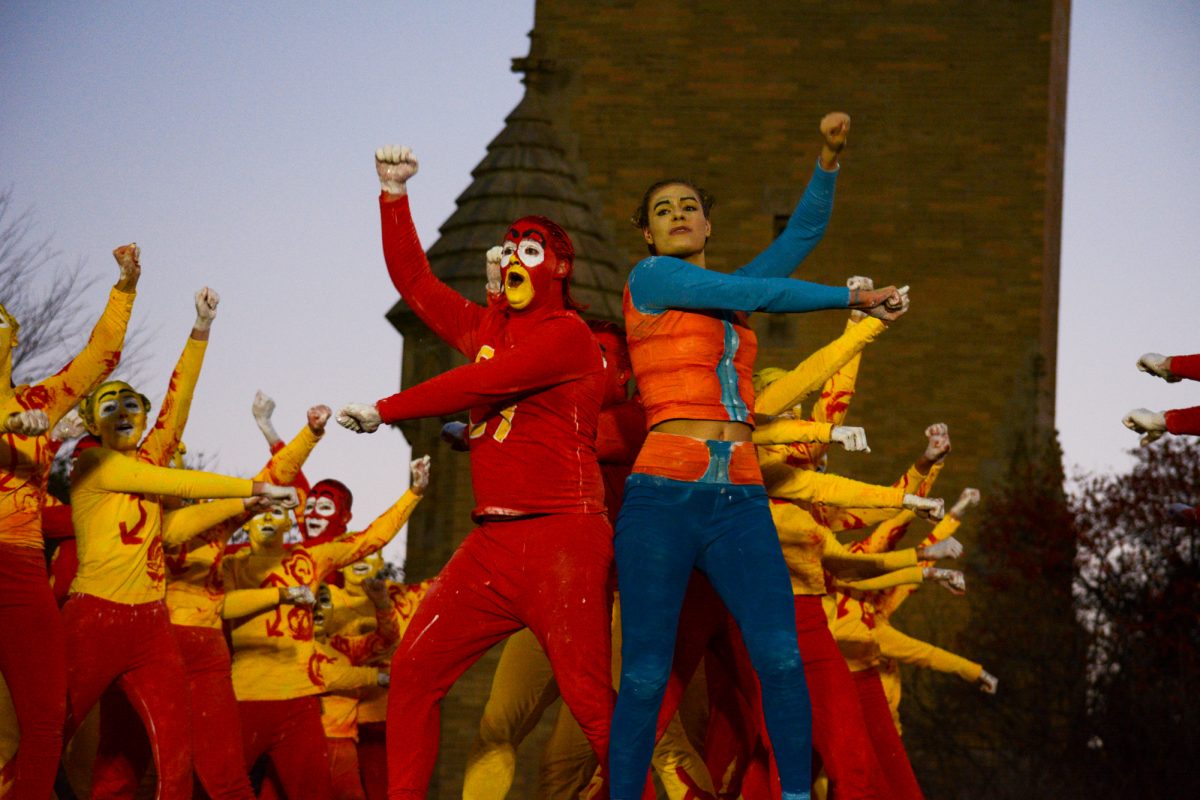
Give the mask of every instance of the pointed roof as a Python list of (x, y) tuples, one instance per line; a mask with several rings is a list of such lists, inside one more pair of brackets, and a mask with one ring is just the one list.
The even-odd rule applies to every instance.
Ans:
[[(513, 60), (513, 70), (524, 73), (522, 80), (526, 88), (523, 99), (507, 117), (505, 127), (488, 145), (486, 157), (472, 170), (472, 182), (458, 198), (456, 211), (439, 227), (440, 237), (426, 252), (434, 273), (461, 293), (475, 301), (484, 302), (484, 254), (491, 247), (501, 242), (510, 222), (533, 213), (546, 216), (564, 226), (571, 238), (576, 251), (572, 282), (572, 295), (587, 307), (586, 316), (621, 320), (621, 295), (629, 266), (612, 245), (599, 201), (582, 180), (582, 172), (571, 161), (547, 111), (546, 76), (555, 70), (553, 62), (531, 57)], [(402, 301), (387, 314), (395, 322), (407, 310)]]

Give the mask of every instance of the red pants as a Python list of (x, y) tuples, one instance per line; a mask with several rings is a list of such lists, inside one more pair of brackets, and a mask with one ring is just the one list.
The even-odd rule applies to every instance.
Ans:
[(358, 759), (363, 786), (367, 800), (385, 800), (387, 793), (386, 723), (380, 722), (359, 724)]
[(67, 687), (64, 628), (48, 581), (43, 552), (37, 549), (0, 543), (0, 657), (0, 670), (9, 689), (20, 729), (19, 748), (13, 760), (6, 764), (0, 782), (14, 781), (6, 798), (43, 800), (51, 794), (62, 747), (63, 724), (66, 717)]
[(611, 679), (611, 626), (608, 580), (612, 562), (612, 532), (606, 516), (563, 514), (483, 524), (469, 534), (426, 594), (392, 660), (388, 712), (388, 768), (389, 798), (409, 800), (424, 799), (438, 751), (441, 701), (456, 679), (493, 645), (525, 626), (537, 636), (550, 662), (563, 698), (601, 761), (606, 764), (608, 733), (614, 701)]
[[(194, 770), (206, 793), (214, 800), (226, 799), (251, 800), (254, 794), (242, 760), (240, 722), (231, 682), (229, 653), (222, 630), (172, 624), (170, 628), (185, 666), (190, 696), (196, 699), (190, 719), (193, 747)], [(110, 691), (102, 697), (101, 741), (93, 773), (93, 784), (104, 789), (104, 796), (133, 797), (149, 763), (150, 751), (148, 740), (130, 706)]]
[[(812, 701), (813, 745), (830, 779), (830, 796), (836, 800), (891, 797), (886, 779), (873, 751), (856, 684), (829, 629), (819, 595), (794, 596), (797, 636)], [(741, 777), (755, 751), (760, 759), (769, 755), (769, 747), (757, 748), (753, 738), (762, 736), (761, 715), (756, 702), (739, 701), (729, 696), (730, 680), (745, 681), (754, 676), (744, 663), (747, 655), (735, 636), (731, 650), (733, 674), (727, 676), (720, 670), (709, 669), (710, 719), (705, 751), (710, 774), (728, 779), (729, 784), (720, 788), (722, 794), (738, 795)], [(758, 695), (757, 685), (739, 690), (744, 695)], [(706, 661), (711, 666), (731, 663), (729, 658)], [(774, 796), (778, 796), (777, 779), (770, 779)], [(756, 786), (763, 782), (761, 771)]]
[(876, 757), (890, 787), (887, 797), (902, 800), (921, 800), (923, 796), (913, 772), (904, 747), (895, 726), (877, 670), (870, 669), (852, 673), (865, 721)]
[[(158, 772), (158, 798), (190, 798), (192, 793), (192, 744), (188, 721), (190, 705), (187, 684), (179, 651), (171, 634), (167, 609), (164, 602), (127, 605), (84, 594), (73, 594), (62, 609), (66, 633), (67, 668), (71, 719), (67, 731), (68, 737), (109, 687), (115, 684), (124, 692), (150, 738), (151, 749)], [(100, 753), (96, 759), (104, 778), (105, 765), (116, 751), (111, 738), (102, 732)], [(94, 778), (93, 797), (104, 797), (125, 788), (98, 784)], [(108, 731), (115, 710), (101, 726)], [(105, 709), (117, 706), (106, 701)]]
[(332, 790), (333, 800), (366, 800), (360, 774), (356, 743), (350, 738), (328, 738), (327, 745), (329, 753)]
[(332, 794), (328, 752), (321, 717), (319, 698), (315, 696), (286, 700), (237, 701), (241, 722), (244, 763), (249, 770), (262, 755), (267, 755), (272, 763), (285, 796), (299, 800), (328, 800)]

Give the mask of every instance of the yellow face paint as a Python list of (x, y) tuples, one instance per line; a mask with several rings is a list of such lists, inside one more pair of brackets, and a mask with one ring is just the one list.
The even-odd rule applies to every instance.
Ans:
[(115, 381), (102, 384), (88, 400), (86, 420), (90, 432), (99, 437), (103, 446), (118, 451), (131, 451), (137, 448), (146, 427), (148, 405), (145, 398), (127, 383)]
[(529, 272), (523, 267), (518, 264), (510, 266), (506, 271), (504, 278), (504, 294), (510, 306), (518, 311), (527, 307), (534, 299), (536, 292)]

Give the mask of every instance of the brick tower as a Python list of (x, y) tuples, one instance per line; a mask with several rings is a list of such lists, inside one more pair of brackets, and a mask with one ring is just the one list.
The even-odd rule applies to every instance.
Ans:
[[(1013, 3), (765, 0), (751, 4), (704, 0), (674, 7), (642, 0), (539, 0), (529, 57), (513, 62), (526, 75), (527, 97), (510, 116), (429, 254), (435, 270), (466, 294), (482, 295), (482, 254), (512, 217), (538, 210), (522, 201), (556, 203), (543, 212), (564, 222), (590, 260), (585, 297), (599, 316), (617, 317), (620, 286), (630, 266), (646, 253), (640, 237), (627, 221), (647, 184), (666, 176), (688, 175), (717, 195), (708, 261), (711, 268), (732, 270), (766, 246), (801, 195), (819, 150), (818, 119), (829, 110), (845, 110), (854, 118), (829, 230), (797, 276), (835, 285), (856, 274), (911, 287), (912, 312), (866, 351), (850, 423), (867, 427), (873, 453), (868, 456), (833, 455), (831, 470), (865, 480), (890, 483), (921, 451), (925, 424), (949, 422), (955, 445), (938, 493), (952, 499), (965, 485), (983, 485), (998, 474), (1018, 433), (1053, 423), (1069, 0), (1022, 0)], [(465, 465), (453, 475), (443, 457), (433, 495), (410, 527), (410, 574), (420, 578), (435, 572), (465, 532), (470, 490)], [(787, 318), (759, 315), (760, 365), (791, 365), (841, 331), (845, 315), (829, 312)], [(440, 797), (458, 797), (463, 760), (479, 716), (469, 691), (486, 692), (486, 675), (452, 693), (445, 718)], [(399, 304), (388, 316), (405, 337), (403, 386), (457, 364)], [(919, 595), (905, 611), (906, 630), (935, 640), (967, 621), (969, 605), (939, 603), (939, 619), (925, 619)], [(404, 427), (415, 448), (435, 448), (440, 421), (425, 421)], [(527, 744), (518, 781), (527, 781), (537, 750)], [(528, 783), (517, 784), (510, 797), (533, 796)]]

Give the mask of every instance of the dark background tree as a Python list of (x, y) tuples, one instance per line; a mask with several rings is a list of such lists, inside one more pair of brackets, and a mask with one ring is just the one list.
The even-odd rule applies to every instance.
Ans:
[(1167, 798), (1200, 796), (1200, 698), (1200, 625), (1196, 624), (1200, 597), (1200, 529), (1172, 522), (1167, 509), (1172, 502), (1200, 503), (1200, 442), (1191, 437), (1167, 437), (1151, 446), (1135, 450), (1136, 463), (1127, 474), (1095, 476), (1082, 480), (1072, 503), (1078, 523), (1079, 543), (1076, 603), (1089, 629), (1089, 705), (1090, 771), (1113, 796)]
[(1031, 430), (1014, 442), (1006, 474), (986, 490), (978, 518), (977, 543), (965, 559), (972, 612), (969, 626), (952, 641), (937, 643), (981, 663), (1001, 680), (997, 696), (984, 695), (978, 688), (941, 674), (907, 670), (903, 713), (905, 742), (923, 788), (929, 798), (1083, 798), (1082, 760), (1085, 753), (1085, 646), (1083, 629), (1077, 621), (1072, 596), (1076, 547), (1074, 520), (1064, 491), (1060, 449), (1053, 434)]

